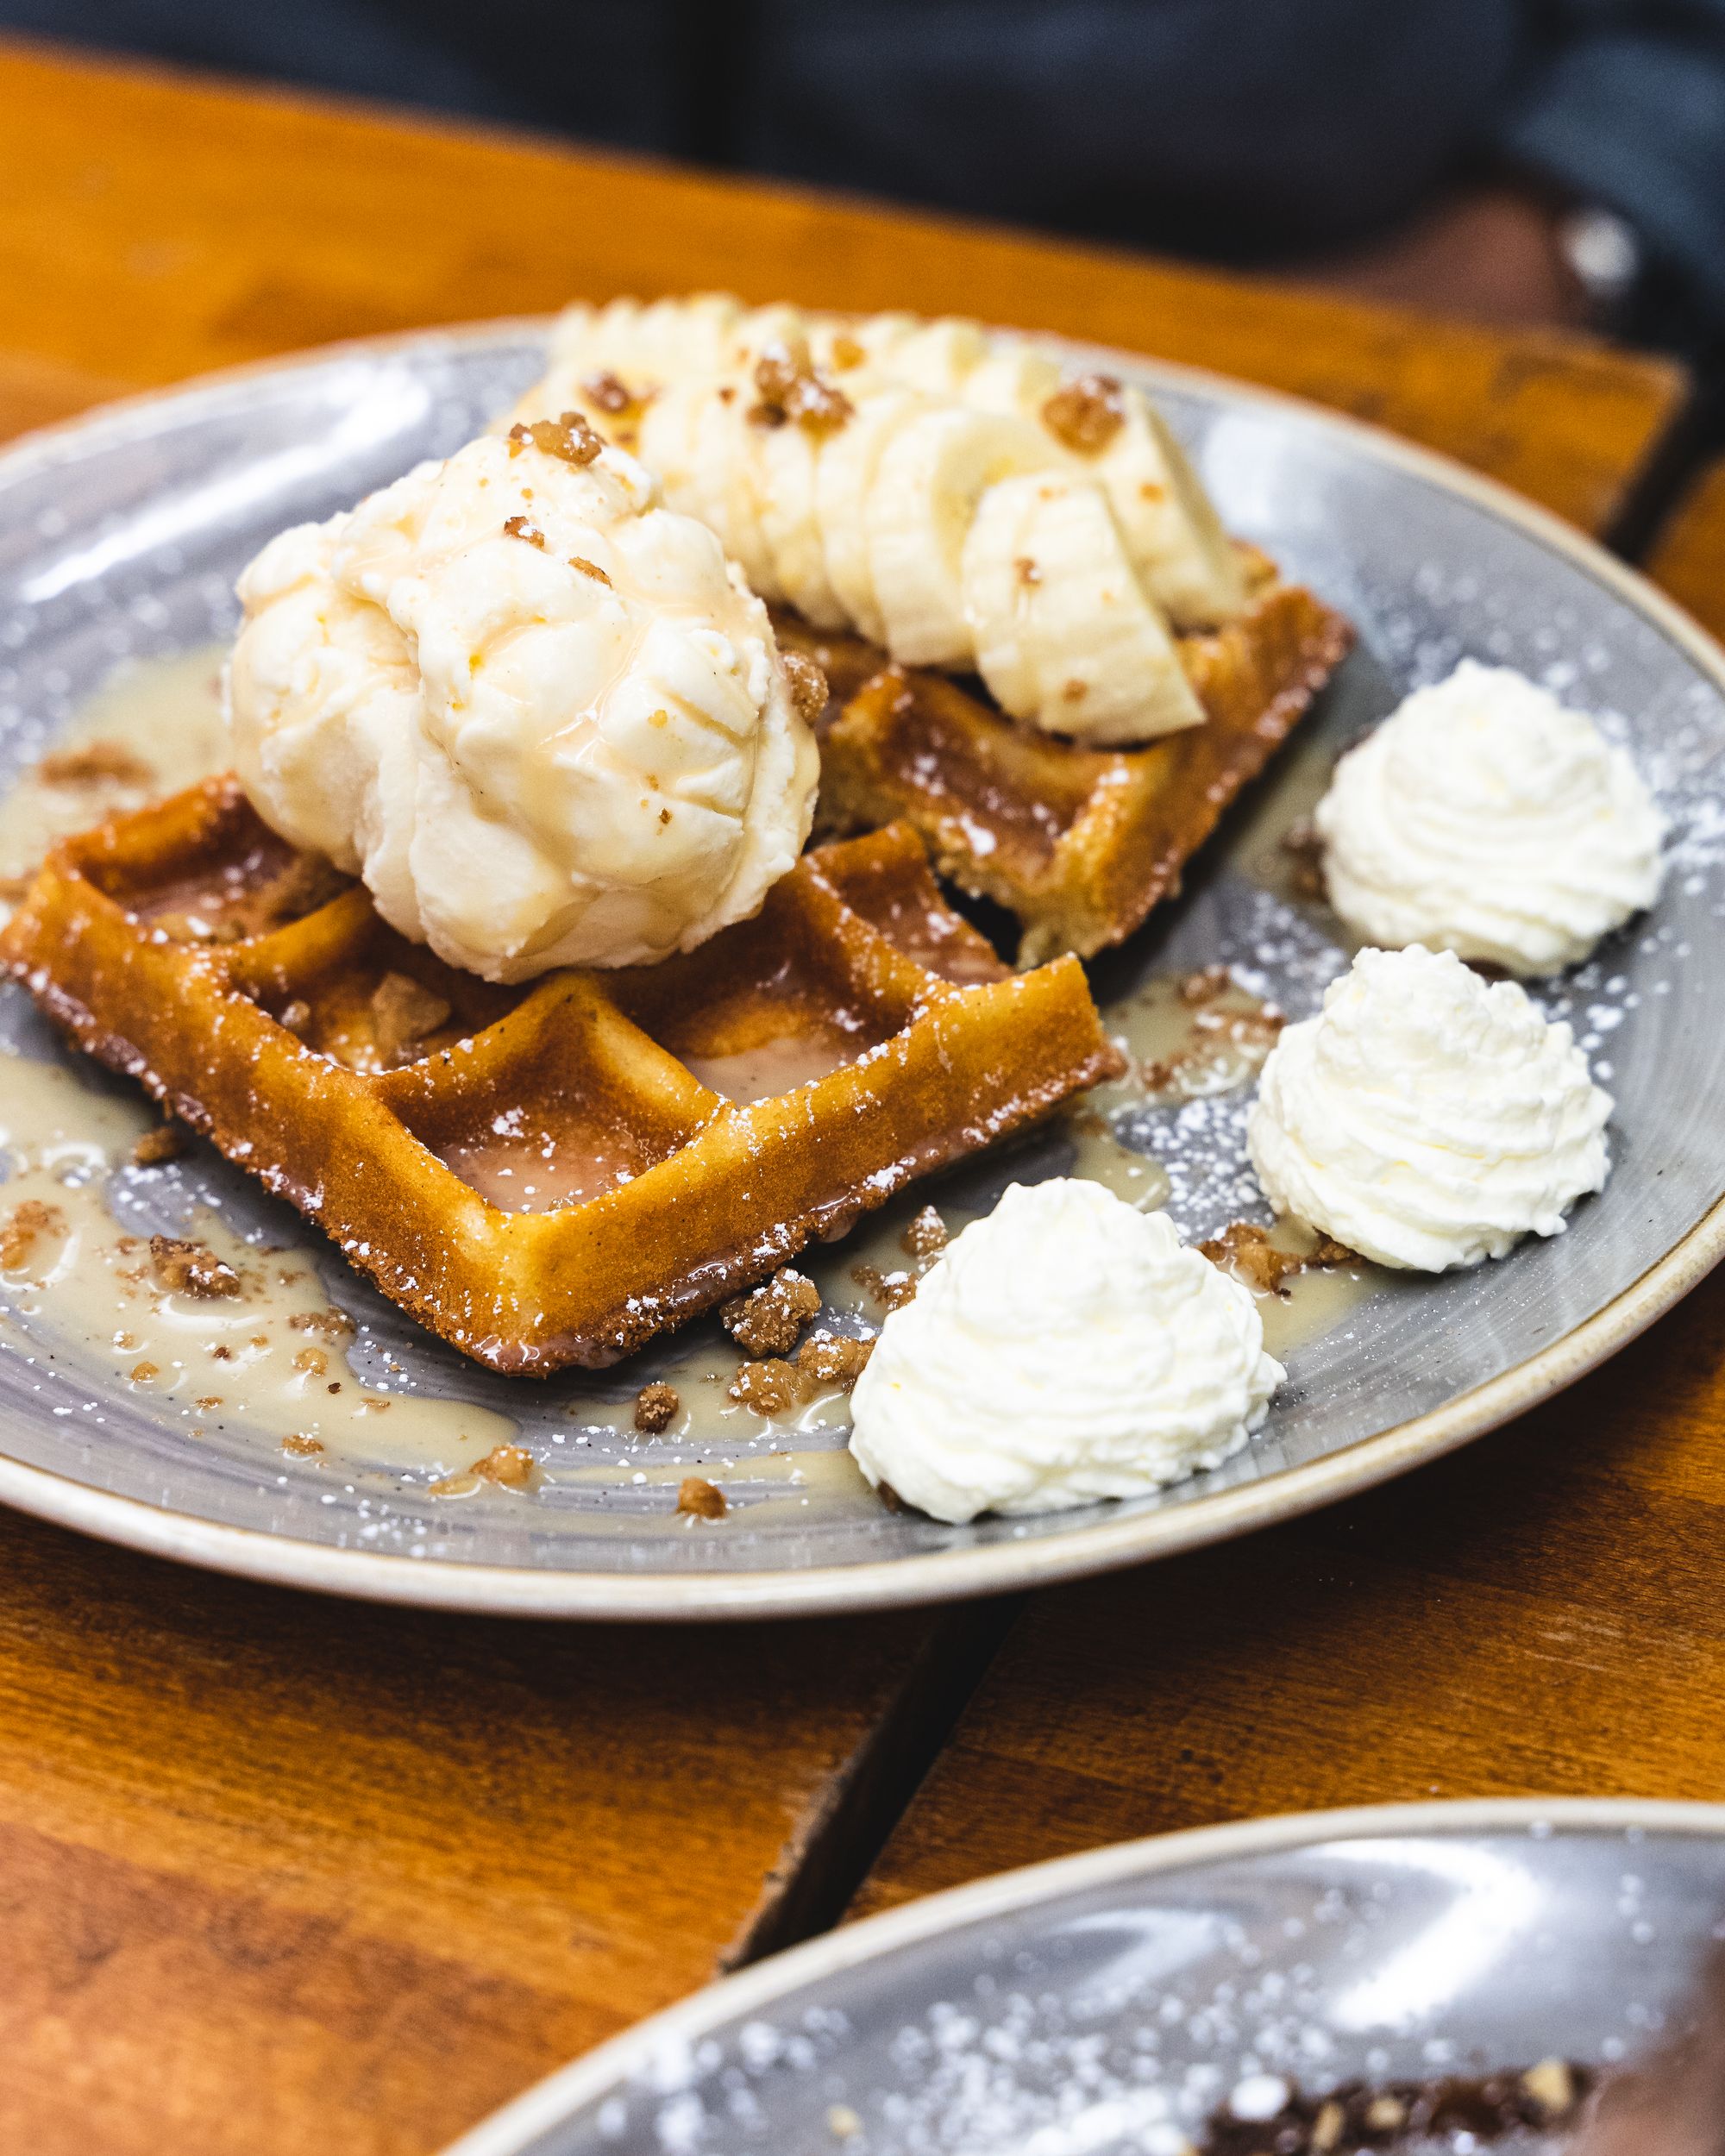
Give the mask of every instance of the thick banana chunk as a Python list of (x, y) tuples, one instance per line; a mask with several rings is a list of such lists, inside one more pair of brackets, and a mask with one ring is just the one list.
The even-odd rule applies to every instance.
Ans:
[(913, 665), (958, 666), (971, 662), (975, 644), (961, 589), (960, 557), (982, 497), (1004, 478), (1051, 468), (1056, 461), (1051, 442), (1028, 423), (938, 400), (907, 417), (887, 439), (865, 504), (869, 569), (888, 649), (895, 658)]
[(962, 556), (963, 590), (980, 674), (1005, 711), (1042, 729), (1103, 746), (1141, 741), (1201, 723), (1204, 717), (1164, 620), (1134, 575), (1105, 491), (1095, 480), (1066, 471), (1028, 474), (1000, 481), (982, 497)]

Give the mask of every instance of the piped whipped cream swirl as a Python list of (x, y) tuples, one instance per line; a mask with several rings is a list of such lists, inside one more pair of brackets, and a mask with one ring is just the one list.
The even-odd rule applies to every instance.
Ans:
[(1662, 818), (1627, 751), (1606, 740), (1593, 720), (1514, 670), (1465, 661), (1446, 681), (1417, 691), (1339, 763), (1314, 818), (1324, 842), (1328, 893), (1338, 913), (1361, 936), (1383, 947), (1419, 943), (1490, 962), (1517, 975), (1546, 975), (1582, 961), (1605, 933), (1653, 902), (1661, 883)]
[(962, 1523), (982, 1513), (1033, 1514), (1138, 1495), (1223, 1462), (1261, 1425), (1283, 1370), (1264, 1350), (1261, 1320), (1251, 1293), (1181, 1241), (1165, 1215), (1142, 1213), (1095, 1182), (1060, 1179), (1008, 1188), (993, 1213), (963, 1230), (923, 1280), (914, 1300), (891, 1313), (854, 1394), (851, 1450), (867, 1478), (938, 1519)]
[(1503, 1256), (1526, 1234), (1557, 1235), (1578, 1198), (1603, 1188), (1610, 1163), (1604, 1130), (1614, 1103), (1595, 1082), (1567, 1024), (1548, 1022), (1515, 982), (1487, 983), (1454, 956), (1415, 946), (1395, 952), (1367, 948), (1327, 993), (1320, 1016), (1285, 1029), (1264, 1068), (1246, 1130), (1251, 1158), (1270, 1203), (1385, 1266), (1438, 1272)]

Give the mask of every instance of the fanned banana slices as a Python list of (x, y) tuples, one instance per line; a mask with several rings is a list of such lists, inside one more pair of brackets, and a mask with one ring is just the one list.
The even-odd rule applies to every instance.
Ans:
[(1101, 746), (1135, 743), (1201, 723), (1204, 713), (1182, 667), (1175, 632), (1216, 628), (1245, 611), (1242, 562), (1175, 439), (1142, 392), (1102, 375), (1072, 376), (1021, 342), (987, 336), (975, 323), (888, 314), (854, 321), (707, 296), (571, 309), (556, 325), (549, 373), (510, 417), (530, 421), (574, 408), (655, 472), (670, 506), (707, 522), (760, 596), (789, 605), (817, 629), (855, 629), (904, 663), (977, 671), (1001, 709), (1019, 722)]

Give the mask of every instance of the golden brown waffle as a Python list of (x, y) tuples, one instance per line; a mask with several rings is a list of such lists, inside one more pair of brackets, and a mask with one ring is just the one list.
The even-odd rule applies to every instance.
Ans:
[(256, 818), (235, 781), (222, 779), (99, 828), (52, 855), (0, 942), (0, 958), (84, 1049), (126, 1073), (331, 1234), (349, 1258), (421, 1322), (492, 1368), (543, 1374), (570, 1363), (600, 1365), (770, 1273), (815, 1235), (831, 1238), (909, 1181), (996, 1139), (1120, 1067), (1074, 960), (1013, 978), (982, 937), (941, 902), (918, 838), (903, 825), (810, 854), (770, 893), (761, 915), (658, 967), (602, 974), (565, 970), (511, 990), (454, 971), (382, 923), (365, 891), (295, 856)]
[(827, 670), (832, 698), (823, 729), (819, 824), (827, 830), (869, 830), (903, 818), (921, 834), (939, 870), (963, 889), (1005, 906), (1024, 924), (1019, 962), (1028, 966), (1064, 950), (1088, 956), (1128, 936), (1159, 900), (1177, 890), (1183, 865), (1301, 718), (1352, 645), (1351, 625), (1303, 588), (1279, 583), (1264, 563), (1249, 614), (1217, 632), (1180, 638), (1181, 658), (1208, 716), (1205, 724), (1131, 750), (1095, 750), (1015, 724), (970, 690), (940, 674), (894, 667), (876, 647), (779, 621), (780, 642), (816, 658)]

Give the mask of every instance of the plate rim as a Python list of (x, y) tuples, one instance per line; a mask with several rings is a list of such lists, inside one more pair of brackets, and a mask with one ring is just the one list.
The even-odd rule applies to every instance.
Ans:
[[(231, 1576), (370, 1601), (521, 1617), (664, 1622), (774, 1618), (918, 1607), (1069, 1582), (1233, 1539), (1368, 1489), (1500, 1427), (1593, 1370), (1679, 1301), (1725, 1257), (1725, 1193), (1666, 1251), (1596, 1313), (1516, 1365), (1434, 1409), (1320, 1457), (1186, 1505), (1101, 1520), (1074, 1532), (847, 1564), (737, 1572), (622, 1574), (498, 1565), (361, 1551), (216, 1521), (82, 1483), (54, 1470), (0, 1457), (0, 1503), (101, 1540)], [(1664, 632), (1725, 696), (1725, 649), (1647, 578), (1551, 511), (1450, 457), (1349, 414), (1220, 373), (1050, 333), (1012, 332), (1090, 360), (1111, 360), (1170, 390), (1201, 389), (1238, 406), (1283, 411), (1340, 436), (1358, 452), (1468, 501), (1561, 555)], [(337, 367), (544, 336), (552, 317), (525, 316), (350, 340), (229, 367), (119, 400), (24, 435), (0, 452), (0, 486), (91, 443), (99, 450), (187, 407), (242, 398), (254, 383)]]
[(702, 1987), (547, 2075), (446, 2146), (441, 2156), (517, 2156), (530, 2141), (647, 2065), (662, 2048), (690, 2046), (718, 2025), (764, 2010), (809, 1984), (913, 1946), (935, 1934), (1024, 1911), (1116, 1882), (1262, 1856), (1320, 1842), (1550, 1829), (1555, 1835), (1639, 1828), (1657, 1834), (1725, 1841), (1725, 1803), (1680, 1800), (1559, 1796), (1475, 1798), (1331, 1808), (1233, 1821), (1113, 1843), (1012, 1869), (917, 1898), (905, 1906), (850, 1922)]

